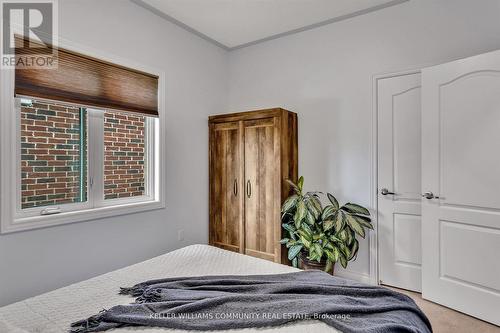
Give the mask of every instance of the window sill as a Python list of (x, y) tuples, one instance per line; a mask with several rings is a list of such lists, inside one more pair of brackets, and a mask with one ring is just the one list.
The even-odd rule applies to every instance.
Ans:
[(142, 202), (130, 203), (82, 210), (62, 213), (54, 215), (36, 216), (20, 218), (15, 219), (10, 223), (3, 224), (1, 232), (2, 234), (35, 229), (66, 224), (93, 220), (124, 215), (128, 214), (160, 209), (165, 208), (165, 204), (160, 201), (144, 201)]

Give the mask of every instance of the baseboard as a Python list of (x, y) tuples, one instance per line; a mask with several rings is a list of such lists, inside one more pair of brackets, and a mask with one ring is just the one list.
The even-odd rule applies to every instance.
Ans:
[(335, 270), (334, 275), (343, 278), (353, 280), (364, 283), (368, 284), (372, 284), (371, 277), (367, 274), (360, 273), (352, 271), (346, 270)]

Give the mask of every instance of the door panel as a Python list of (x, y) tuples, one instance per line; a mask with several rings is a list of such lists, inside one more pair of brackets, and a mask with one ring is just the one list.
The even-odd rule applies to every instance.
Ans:
[(500, 250), (500, 155), (498, 151), (500, 140), (500, 51), (486, 54), (425, 69), (423, 73), (422, 155), (423, 159), (422, 186), (424, 191), (431, 191), (440, 198), (424, 199), (422, 207), (423, 219), (423, 297), (499, 325), (500, 293), (500, 262), (497, 257)]
[(241, 156), (242, 152), (241, 143), (241, 133), (240, 126), (238, 122), (211, 125), (214, 127), (211, 131), (212, 138), (211, 157), (211, 175), (212, 177), (210, 185), (211, 193), (211, 215), (212, 223), (210, 223), (212, 229), (210, 232), (211, 244), (233, 251), (240, 252), (243, 240), (240, 236), (242, 233), (242, 216), (243, 212), (242, 205), (242, 169)]
[(441, 193), (446, 194), (446, 203), (455, 205), (474, 206), (485, 208), (500, 209), (500, 177), (494, 177), (490, 179), (483, 176), (491, 173), (491, 169), (500, 170), (500, 157), (487, 149), (481, 149), (486, 142), (492, 148), (491, 143), (495, 143), (497, 149), (500, 142), (500, 133), (499, 129), (500, 117), (500, 72), (488, 71), (481, 71), (468, 74), (440, 86), (441, 105), (439, 110), (441, 119), (440, 127), (441, 135)]
[(393, 134), (394, 189), (399, 195), (394, 197), (395, 200), (415, 200), (420, 201), (421, 181), (421, 172), (420, 168), (421, 158), (421, 130), (420, 126), (421, 122), (421, 92), (419, 74), (410, 77), (398, 78), (398, 84), (408, 84), (412, 86), (406, 90), (394, 95), (392, 99), (393, 105), (392, 111), (393, 119)]
[[(421, 97), (420, 74), (410, 74), (378, 80), (378, 182), (379, 186), (378, 203), (379, 212), (378, 221), (380, 283), (416, 291), (421, 291), (421, 210), (420, 206), (421, 184), (421, 128)], [(385, 188), (394, 194), (383, 195), (379, 189)]]
[(279, 224), (279, 193), (279, 170), (279, 151), (276, 118), (267, 118), (244, 122), (245, 169), (245, 253), (254, 256), (278, 262), (277, 249), (280, 245), (278, 237), (280, 233)]
[[(440, 242), (442, 245), (440, 255), (442, 275), (445, 279), (451, 279), (458, 282), (462, 281), (472, 286), (476, 285), (486, 289), (496, 290), (500, 290), (500, 271), (499, 267), (492, 266), (492, 273), (483, 275), (482, 270), (485, 267), (483, 261), (489, 262), (494, 261), (498, 261), (498, 253), (500, 253), (500, 231), (496, 229), (468, 225), (450, 221), (444, 221), (440, 220), (440, 229), (441, 237)], [(477, 260), (476, 254), (479, 252), (484, 254), (481, 259)], [(464, 244), (475, 244), (471, 252), (469, 246), (464, 246)], [(467, 262), (467, 269), (464, 269), (464, 262)], [(492, 249), (489, 244), (494, 244)]]
[(394, 248), (398, 250), (394, 252), (394, 261), (399, 264), (403, 264), (419, 267), (421, 264), (421, 218), (419, 215), (403, 214), (394, 214)]

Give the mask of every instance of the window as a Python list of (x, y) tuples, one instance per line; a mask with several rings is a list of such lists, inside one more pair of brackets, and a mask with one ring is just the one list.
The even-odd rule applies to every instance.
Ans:
[(21, 176), (21, 209), (83, 202), (87, 201), (87, 182), (86, 159), (87, 142), (86, 137), (87, 122), (85, 109), (53, 103), (25, 101), (21, 101), (20, 124), (21, 158), (20, 164)]
[(58, 48), (58, 66), (50, 69), (35, 67), (2, 70), (0, 78), (0, 189), (0, 231), (4, 233), (119, 215), (165, 207), (165, 190), (164, 186), (165, 166), (163, 147), (165, 140), (165, 123), (160, 85), (163, 75), (162, 71), (147, 69), (142, 71), (140, 64), (129, 67), (122, 63), (115, 63), (108, 56), (86, 55), (84, 51)]
[(155, 174), (154, 162), (155, 140), (155, 118), (115, 111), (94, 109), (59, 102), (24, 99), (16, 99), (16, 103), (20, 109), (18, 134), (20, 143), (19, 159), (20, 183), (17, 218), (51, 215), (101, 207), (119, 206), (129, 203), (148, 202), (154, 200)]
[(145, 137), (146, 119), (142, 116), (128, 115), (115, 112), (104, 112), (104, 200), (112, 199), (142, 196), (145, 192)]

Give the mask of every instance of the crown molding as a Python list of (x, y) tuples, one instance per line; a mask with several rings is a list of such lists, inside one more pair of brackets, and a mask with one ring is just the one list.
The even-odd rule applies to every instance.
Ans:
[(260, 39), (232, 47), (229, 47), (206, 35), (195, 29), (183, 23), (152, 6), (142, 0), (129, 0), (139, 6), (178, 26), (183, 29), (194, 34), (203, 39), (226, 51), (233, 51), (265, 42), (317, 28), (327, 25), (370, 13), (394, 6), (408, 2), (411, 0), (395, 0), (379, 5), (371, 7), (348, 14), (336, 17), (309, 25)]

